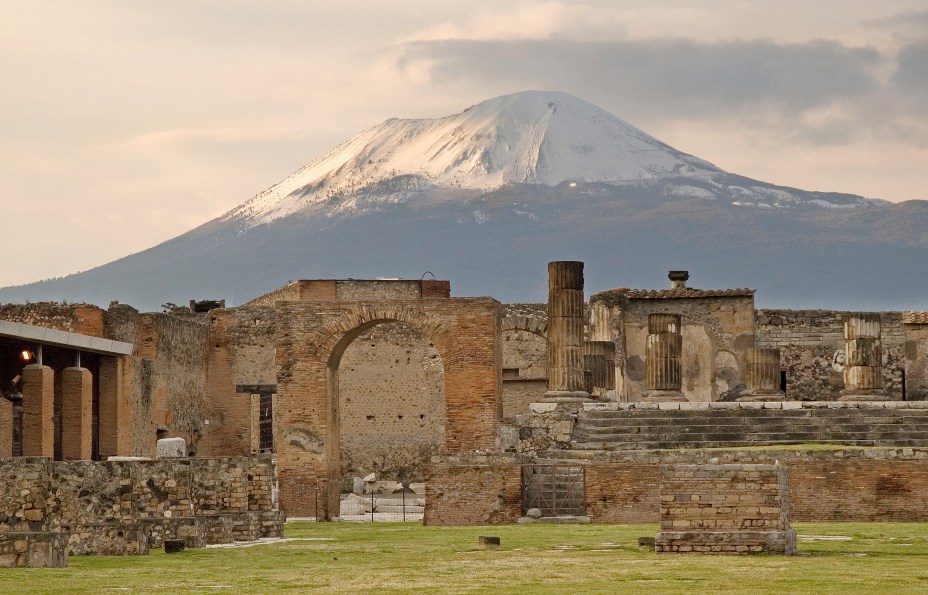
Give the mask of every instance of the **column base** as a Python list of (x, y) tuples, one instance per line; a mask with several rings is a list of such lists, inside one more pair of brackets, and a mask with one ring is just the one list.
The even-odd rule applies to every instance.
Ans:
[(592, 402), (598, 400), (585, 391), (558, 391), (546, 391), (544, 394), (545, 402), (563, 403), (572, 402)]
[(649, 402), (682, 402), (686, 401), (685, 397), (681, 391), (669, 390), (650, 390), (643, 393), (643, 400)]

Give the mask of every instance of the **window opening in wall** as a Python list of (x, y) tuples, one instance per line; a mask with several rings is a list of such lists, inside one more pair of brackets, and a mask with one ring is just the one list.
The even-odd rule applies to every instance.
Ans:
[(780, 390), (785, 394), (787, 387), (787, 374), (786, 370), (780, 370)]
[(156, 439), (159, 440), (168, 438), (168, 432), (166, 428), (160, 427), (156, 430)]
[(519, 379), (519, 368), (502, 368), (502, 376), (503, 380)]
[(273, 400), (271, 394), (260, 394), (259, 407), (259, 451), (263, 453), (269, 453), (273, 451)]

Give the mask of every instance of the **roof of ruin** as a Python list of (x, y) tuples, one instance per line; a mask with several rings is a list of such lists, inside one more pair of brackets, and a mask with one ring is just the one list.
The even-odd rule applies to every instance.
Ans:
[(911, 311), (913, 312), (902, 312), (902, 320), (904, 324), (920, 324), (918, 325), (928, 324), (928, 312), (923, 311), (917, 312)]
[(754, 289), (743, 288), (733, 289), (706, 290), (693, 288), (652, 290), (621, 288), (616, 288), (601, 292), (591, 296), (590, 300), (607, 301), (621, 299), (669, 299), (692, 298), (737, 297), (753, 297), (755, 293)]
[(78, 351), (83, 351), (116, 356), (133, 354), (134, 344), (109, 339), (53, 329), (10, 321), (0, 320), (0, 336), (31, 341), (38, 344), (62, 347)]

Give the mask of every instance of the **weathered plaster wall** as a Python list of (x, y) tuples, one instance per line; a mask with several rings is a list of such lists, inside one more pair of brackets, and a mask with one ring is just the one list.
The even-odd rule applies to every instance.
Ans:
[(920, 314), (914, 314), (904, 315), (906, 322), (904, 326), (905, 340), (903, 348), (906, 370), (905, 382), (906, 387), (905, 396), (906, 400), (928, 400), (928, 315)]
[[(668, 313), (681, 315), (683, 340), (681, 359), (683, 378), (682, 390), (688, 401), (702, 402), (717, 401), (728, 391), (735, 389), (742, 383), (741, 361), (746, 350), (754, 347), (754, 320), (753, 297), (739, 296), (720, 296), (716, 297), (663, 299), (628, 299), (612, 304), (609, 318), (615, 331), (616, 357), (621, 369), (617, 370), (617, 390), (621, 400), (638, 401), (645, 390), (646, 368), (646, 347), (648, 315), (654, 313)], [(625, 356), (623, 369), (621, 355)]]

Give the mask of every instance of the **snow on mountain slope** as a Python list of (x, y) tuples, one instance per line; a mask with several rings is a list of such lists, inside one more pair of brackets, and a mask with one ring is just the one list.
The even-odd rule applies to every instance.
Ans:
[(678, 151), (590, 103), (561, 92), (526, 91), (484, 101), (458, 114), (437, 119), (392, 119), (368, 129), (227, 214), (224, 219), (243, 219), (250, 225), (264, 224), (337, 197), (343, 198), (377, 183), (406, 176), (400, 188), (408, 192), (437, 187), (490, 191), (506, 185), (523, 183), (553, 186), (566, 181), (585, 182), (617, 182), (640, 181), (673, 176), (708, 179), (724, 172), (707, 162)]

